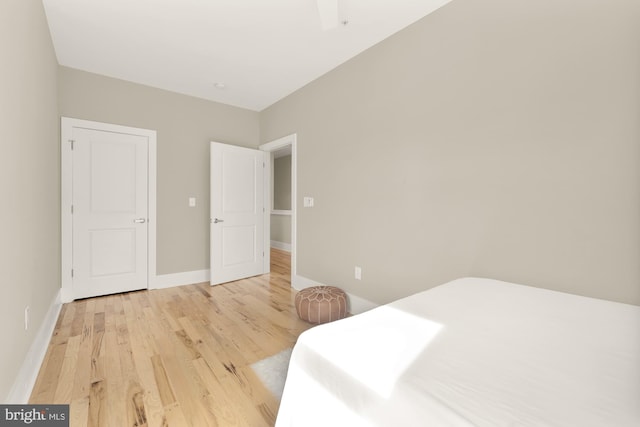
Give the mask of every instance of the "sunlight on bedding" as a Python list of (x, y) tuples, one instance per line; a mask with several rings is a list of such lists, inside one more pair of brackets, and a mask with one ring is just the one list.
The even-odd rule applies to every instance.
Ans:
[(359, 427), (373, 427), (375, 426), (364, 417), (351, 408), (337, 395), (320, 383), (314, 378), (301, 370), (297, 371), (295, 377), (297, 381), (301, 386), (299, 389), (304, 391), (303, 396), (296, 400), (296, 410), (293, 414), (290, 426), (319, 427), (336, 426), (336, 415), (340, 420), (340, 426)]
[[(363, 322), (353, 319), (348, 323), (343, 321), (342, 335), (336, 336), (331, 334), (319, 335), (315, 340), (308, 343), (310, 348), (319, 353), (321, 352), (330, 360), (340, 360), (339, 368), (383, 398), (389, 398), (397, 381), (442, 329), (442, 325), (424, 318), (413, 315), (385, 305), (378, 310), (378, 316)], [(348, 348), (357, 348), (358, 352), (348, 352)]]
[(293, 351), (287, 379), (276, 423), (277, 427), (322, 427), (326, 426), (381, 427), (395, 426), (410, 427), (506, 427), (525, 426), (640, 427), (640, 382), (639, 348), (640, 307), (481, 278), (461, 278), (355, 316), (312, 328), (300, 335)]

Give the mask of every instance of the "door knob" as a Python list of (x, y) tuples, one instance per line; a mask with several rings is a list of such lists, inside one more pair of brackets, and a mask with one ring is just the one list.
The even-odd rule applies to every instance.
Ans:
[(134, 219), (133, 222), (136, 223), (145, 223), (146, 221), (146, 219), (144, 218), (137, 218), (139, 219)]
[(215, 217), (213, 223), (215, 224), (219, 223), (224, 222), (224, 220), (216, 218)]

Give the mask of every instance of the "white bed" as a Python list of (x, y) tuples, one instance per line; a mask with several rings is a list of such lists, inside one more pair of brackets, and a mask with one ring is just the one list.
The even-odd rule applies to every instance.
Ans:
[(520, 427), (566, 426), (571, 427), (640, 427), (640, 307), (485, 279), (465, 277), (356, 316), (312, 328), (301, 335), (293, 351), (281, 404), (276, 423), (276, 427), (437, 426)]

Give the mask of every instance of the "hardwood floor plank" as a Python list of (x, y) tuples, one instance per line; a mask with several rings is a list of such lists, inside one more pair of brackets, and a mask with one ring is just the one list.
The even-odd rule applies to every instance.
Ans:
[(88, 425), (91, 426), (102, 426), (106, 425), (107, 413), (108, 409), (106, 407), (106, 389), (104, 380), (99, 380), (91, 383), (89, 398)]
[(71, 330), (73, 321), (75, 317), (76, 306), (71, 304), (64, 304), (59, 315), (58, 320), (53, 333), (51, 342), (57, 344), (61, 344), (65, 343), (67, 339), (71, 336)]
[(76, 301), (63, 306), (31, 397), (31, 403), (70, 403), (71, 426), (172, 426), (268, 427), (274, 424), (279, 402), (263, 385), (251, 368), (251, 364), (293, 346), (299, 334), (311, 326), (297, 318), (294, 305), (295, 292), (290, 285), (290, 255), (284, 251), (272, 250), (272, 273), (212, 287), (207, 283), (157, 290), (132, 292)]
[(43, 403), (55, 401), (55, 393), (56, 389), (59, 385), (59, 380), (64, 362), (64, 356), (67, 349), (67, 344), (53, 344), (53, 338), (42, 364), (42, 367), (37, 378), (31, 398), (34, 403)]
[[(104, 320), (102, 320), (102, 324), (99, 326), (94, 323), (93, 343), (91, 350), (91, 382), (102, 381), (105, 379), (104, 354), (105, 354), (104, 337)], [(104, 319), (104, 313), (100, 313), (95, 315), (97, 316), (102, 315), (102, 319)]]
[(72, 336), (81, 335), (84, 323), (84, 319), (86, 308), (86, 300), (81, 300), (73, 303), (74, 311), (74, 316), (70, 328), (69, 335)]
[(75, 336), (70, 338), (67, 342), (66, 350), (64, 359), (58, 379), (57, 386), (54, 397), (54, 401), (70, 401), (72, 397), (73, 386), (75, 374), (77, 368), (78, 352), (80, 345), (81, 336)]
[(206, 386), (209, 393), (207, 397), (207, 406), (213, 415), (216, 424), (222, 427), (231, 426), (244, 426), (248, 424), (241, 411), (234, 407), (234, 403), (230, 399), (221, 384), (204, 359), (198, 359), (194, 361), (194, 367)]
[(104, 341), (105, 341), (105, 368), (107, 373), (106, 378), (106, 392), (108, 408), (106, 425), (125, 425), (126, 406), (124, 400), (120, 398), (124, 393), (122, 369), (119, 352), (120, 348), (117, 338), (117, 332), (114, 319), (112, 327), (107, 324)]
[(172, 405), (176, 403), (175, 395), (168, 379), (161, 357), (158, 355), (154, 355), (151, 359), (154, 375), (160, 396), (161, 402), (165, 408)]
[(174, 426), (188, 426), (189, 424), (179, 404), (177, 402), (172, 405), (165, 407), (165, 422), (163, 426), (173, 427)]
[(137, 427), (147, 426), (147, 416), (144, 404), (144, 391), (137, 382), (131, 381), (130, 380), (126, 395), (127, 409), (127, 418), (126, 425)]
[(153, 367), (151, 361), (153, 354), (153, 350), (147, 343), (147, 337), (142, 334), (146, 332), (143, 326), (147, 324), (143, 317), (136, 325), (129, 325), (131, 337), (131, 349), (136, 370), (139, 380), (139, 385), (143, 391), (140, 395), (140, 400), (136, 394), (135, 401), (136, 413), (144, 412), (145, 418), (149, 423), (149, 425), (160, 425), (163, 417), (163, 410), (160, 396), (155, 379)]
[[(77, 400), (89, 397), (91, 384), (91, 357), (93, 344), (92, 333), (92, 323), (93, 317), (90, 312), (88, 314), (86, 310), (81, 311), (83, 320), (82, 327), (75, 336), (79, 337), (79, 342), (78, 346), (73, 388), (72, 391), (72, 399)], [(85, 302), (84, 307), (87, 308), (88, 304)]]
[(70, 401), (58, 402), (59, 403), (70, 403), (70, 426), (84, 426), (88, 425), (89, 405), (89, 397), (87, 396), (80, 399), (74, 399)]

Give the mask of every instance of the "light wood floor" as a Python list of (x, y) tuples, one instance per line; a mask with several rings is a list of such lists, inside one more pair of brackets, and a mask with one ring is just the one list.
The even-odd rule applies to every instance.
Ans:
[(160, 290), (140, 291), (77, 301), (64, 304), (30, 400), (34, 404), (70, 403), (71, 426), (255, 426), (273, 426), (279, 403), (264, 387), (250, 367), (252, 363), (293, 346), (299, 334), (311, 326), (296, 317), (293, 301), (295, 292), (290, 286), (290, 258), (287, 252), (272, 250), (272, 274), (212, 287), (207, 283)]

